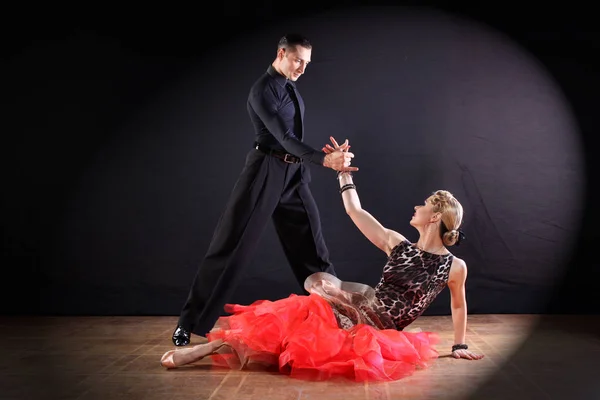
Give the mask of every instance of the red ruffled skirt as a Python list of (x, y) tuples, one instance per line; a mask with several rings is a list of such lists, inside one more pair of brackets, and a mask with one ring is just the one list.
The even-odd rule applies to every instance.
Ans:
[(214, 365), (236, 369), (255, 363), (266, 365), (278, 366), (280, 371), (294, 378), (320, 380), (343, 377), (358, 381), (383, 381), (396, 380), (412, 374), (417, 368), (424, 368), (439, 355), (432, 345), (438, 342), (437, 335), (430, 332), (404, 332), (391, 329), (379, 330), (369, 325), (359, 324), (348, 330), (339, 328), (331, 306), (325, 299), (315, 294), (303, 296), (293, 294), (286, 298), (277, 301), (259, 300), (247, 306), (228, 304), (224, 310), (233, 315), (221, 317), (207, 336), (210, 341), (222, 339), (228, 344), (211, 356)]

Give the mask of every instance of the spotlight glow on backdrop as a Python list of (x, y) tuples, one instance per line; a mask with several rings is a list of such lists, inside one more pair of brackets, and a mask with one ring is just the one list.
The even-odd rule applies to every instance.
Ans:
[[(91, 162), (72, 201), (71, 214), (58, 241), (70, 269), (77, 271), (87, 293), (66, 286), (63, 293), (92, 298), (105, 313), (178, 314), (220, 214), (254, 138), (245, 108), (249, 87), (274, 59), (278, 38), (288, 31), (300, 31), (312, 39), (314, 60), (297, 83), (306, 103), (305, 140), (319, 149), (331, 135), (341, 140), (348, 138), (360, 169), (355, 178), (363, 206), (384, 224), (416, 240), (416, 233), (408, 224), (414, 207), (436, 189), (448, 189), (464, 204), (466, 243), (450, 250), (466, 261), (470, 272), (467, 284), (469, 313), (539, 313), (564, 273), (579, 231), (585, 181), (580, 137), (567, 100), (544, 66), (506, 36), (478, 22), (435, 11), (394, 8), (367, 8), (335, 11), (267, 26), (238, 38), (205, 57), (173, 86), (149, 102), (149, 107), (134, 116)], [(312, 189), (321, 211), (324, 234), (340, 278), (375, 285), (386, 259), (353, 226), (343, 209), (332, 172), (312, 166)], [(234, 302), (249, 302), (259, 298), (279, 298), (299, 292), (273, 230), (269, 226)], [(425, 315), (449, 313), (448, 296), (444, 292)]]

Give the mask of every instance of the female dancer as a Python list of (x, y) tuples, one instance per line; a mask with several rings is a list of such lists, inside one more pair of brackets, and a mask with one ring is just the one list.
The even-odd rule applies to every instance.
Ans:
[[(247, 306), (228, 304), (225, 310), (232, 315), (220, 318), (207, 336), (209, 343), (165, 352), (160, 363), (167, 368), (175, 368), (210, 356), (214, 365), (240, 369), (251, 364), (273, 365), (292, 377), (318, 380), (344, 376), (358, 381), (373, 380), (395, 380), (413, 373), (416, 368), (427, 366), (438, 354), (434, 347), (438, 338), (433, 332), (403, 332), (404, 328), (424, 312), (444, 287), (448, 286), (451, 296), (451, 310), (454, 332), (453, 357), (475, 360), (484, 356), (471, 352), (465, 343), (467, 308), (465, 295), (466, 263), (449, 252), (446, 247), (460, 243), (462, 234), (459, 230), (464, 210), (458, 200), (449, 191), (439, 190), (430, 195), (422, 205), (417, 205), (410, 223), (420, 233), (417, 242), (412, 243), (399, 233), (383, 226), (369, 213), (362, 208), (351, 173), (339, 173), (338, 178), (345, 210), (360, 231), (376, 246), (388, 255), (379, 284), (374, 288), (359, 283), (343, 282), (331, 275), (322, 272), (311, 275), (304, 284), (309, 295), (294, 295), (275, 301), (261, 300)], [(331, 137), (334, 147), (327, 145), (325, 151), (350, 148), (346, 140), (341, 146)]]

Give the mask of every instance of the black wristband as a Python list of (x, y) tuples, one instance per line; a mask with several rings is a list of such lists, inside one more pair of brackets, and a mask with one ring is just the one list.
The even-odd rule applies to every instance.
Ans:
[(452, 346), (452, 352), (463, 349), (466, 350), (468, 349), (468, 345), (466, 344), (456, 344)]
[(347, 190), (352, 189), (356, 189), (356, 186), (353, 184), (345, 184), (340, 188), (339, 192), (342, 193)]

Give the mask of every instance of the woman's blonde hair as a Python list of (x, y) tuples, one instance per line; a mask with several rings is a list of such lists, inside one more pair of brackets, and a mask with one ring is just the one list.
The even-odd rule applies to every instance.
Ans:
[(451, 246), (457, 243), (460, 234), (458, 230), (461, 225), (463, 217), (463, 208), (459, 201), (448, 191), (444, 190), (437, 190), (429, 197), (427, 201), (432, 204), (434, 212), (438, 212), (442, 214), (440, 228), (440, 235), (445, 246)]

